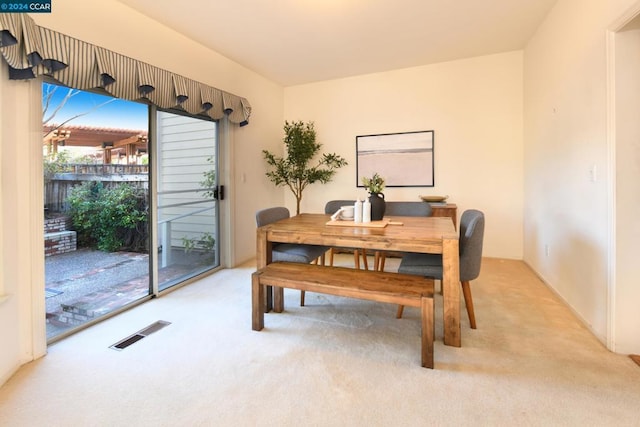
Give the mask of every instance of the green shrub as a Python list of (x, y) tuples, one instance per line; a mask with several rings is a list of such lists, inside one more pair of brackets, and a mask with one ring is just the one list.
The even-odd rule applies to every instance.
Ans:
[(80, 185), (73, 187), (67, 199), (70, 207), (70, 214), (75, 228), (78, 233), (78, 240), (81, 245), (97, 248), (104, 251), (115, 251), (123, 249), (138, 250), (141, 242), (144, 247), (147, 235), (147, 201), (144, 191), (125, 183), (112, 188), (107, 188), (100, 182), (86, 182)]
[(43, 172), (45, 180), (46, 181), (50, 180), (57, 173), (69, 172), (70, 153), (66, 151), (61, 151), (56, 153), (50, 153), (43, 156)]
[(196, 249), (201, 249), (206, 253), (210, 253), (214, 251), (215, 247), (215, 239), (212, 234), (208, 232), (205, 232), (200, 234), (199, 238), (195, 237), (191, 238), (185, 237), (182, 238), (182, 241), (184, 248), (185, 253), (189, 253)]

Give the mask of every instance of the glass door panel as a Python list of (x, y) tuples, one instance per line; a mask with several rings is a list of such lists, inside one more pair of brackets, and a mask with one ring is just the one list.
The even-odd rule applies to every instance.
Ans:
[(156, 141), (157, 201), (158, 287), (161, 291), (189, 278), (219, 266), (219, 241), (217, 191), (217, 126), (215, 122), (162, 111), (156, 113)]
[(45, 82), (42, 86), (43, 102), (44, 222), (46, 322), (47, 340), (52, 342), (150, 296), (149, 223), (149, 193), (147, 145), (148, 121), (148, 106)]

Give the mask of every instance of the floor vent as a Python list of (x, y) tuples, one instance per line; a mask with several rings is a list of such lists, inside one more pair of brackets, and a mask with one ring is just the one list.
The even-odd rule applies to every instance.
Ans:
[(170, 322), (164, 321), (157, 321), (137, 333), (137, 334), (145, 336), (147, 336), (158, 331), (171, 324)]
[(149, 335), (158, 331), (172, 323), (165, 321), (161, 320), (153, 323), (145, 328), (126, 338), (108, 347), (120, 351), (137, 342)]

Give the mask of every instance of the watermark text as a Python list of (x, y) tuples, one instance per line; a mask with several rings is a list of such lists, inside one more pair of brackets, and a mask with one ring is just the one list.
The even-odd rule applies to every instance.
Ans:
[(51, 0), (0, 0), (0, 13), (51, 13), (52, 9)]

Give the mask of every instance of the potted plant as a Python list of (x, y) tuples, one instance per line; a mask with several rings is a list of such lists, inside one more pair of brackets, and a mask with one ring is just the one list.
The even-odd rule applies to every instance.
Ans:
[(290, 122), (286, 121), (284, 127), (285, 134), (284, 141), (286, 148), (286, 157), (278, 157), (266, 150), (263, 151), (264, 158), (273, 169), (265, 174), (277, 186), (287, 186), (296, 198), (296, 214), (300, 214), (300, 204), (304, 190), (307, 186), (316, 182), (325, 183), (330, 182), (337, 169), (348, 164), (344, 158), (334, 153), (322, 154), (315, 165), (311, 166), (309, 164), (318, 153), (322, 145), (316, 142), (316, 134), (313, 122), (304, 123), (300, 121)]
[(365, 177), (362, 178), (362, 183), (369, 193), (369, 201), (371, 204), (371, 221), (382, 220), (384, 216), (386, 205), (382, 191), (385, 189), (385, 180), (376, 171), (371, 178)]

